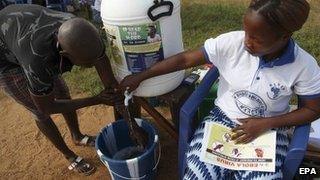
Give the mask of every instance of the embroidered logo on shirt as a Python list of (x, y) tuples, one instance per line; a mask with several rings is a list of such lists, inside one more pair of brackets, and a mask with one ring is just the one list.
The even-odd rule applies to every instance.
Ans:
[(274, 84), (269, 84), (270, 88), (270, 92), (267, 92), (267, 96), (272, 100), (275, 100), (279, 98), (281, 94), (281, 91), (285, 91), (286, 89), (286, 87), (285, 86), (280, 84), (281, 83), (272, 83)]
[(263, 117), (265, 116), (265, 112), (267, 109), (266, 103), (265, 103), (261, 97), (256, 94), (253, 93), (245, 90), (241, 90), (234, 93), (233, 97), (238, 108), (241, 112), (247, 115), (255, 117)]

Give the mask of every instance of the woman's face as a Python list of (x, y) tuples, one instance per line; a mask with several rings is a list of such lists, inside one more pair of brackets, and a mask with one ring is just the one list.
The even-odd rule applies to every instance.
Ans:
[(275, 32), (277, 28), (272, 28), (265, 20), (263, 16), (259, 15), (257, 12), (253, 11), (248, 11), (245, 16), (243, 20), (243, 26), (245, 33), (245, 39), (244, 43), (247, 51), (251, 54), (255, 56), (266, 56), (275, 54), (279, 52), (284, 48), (287, 43), (288, 39), (288, 36), (280, 36)]

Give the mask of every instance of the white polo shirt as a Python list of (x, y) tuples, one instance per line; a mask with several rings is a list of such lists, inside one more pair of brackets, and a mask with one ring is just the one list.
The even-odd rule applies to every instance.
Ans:
[(231, 120), (237, 122), (236, 118), (259, 117), (271, 117), (287, 113), (289, 110), (289, 101), (294, 92), (301, 98), (313, 98), (320, 97), (320, 69), (315, 59), (309, 54), (301, 48), (291, 39), (284, 53), (278, 58), (268, 63), (265, 62), (263, 58), (252, 55), (245, 50), (244, 41), (244, 31), (236, 31), (220, 35), (220, 36), (206, 40), (203, 50), (206, 57), (207, 61), (215, 65), (219, 69), (220, 76), (218, 92), (218, 96), (215, 101), (215, 105), (221, 108)]

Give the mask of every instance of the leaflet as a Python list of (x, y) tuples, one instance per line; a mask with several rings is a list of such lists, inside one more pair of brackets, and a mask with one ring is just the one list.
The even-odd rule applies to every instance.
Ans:
[(231, 139), (232, 133), (230, 128), (214, 122), (207, 122), (205, 125), (205, 129), (200, 158), (201, 161), (226, 168), (234, 170), (245, 170), (256, 171), (275, 172), (276, 139), (276, 131), (269, 131), (257, 138), (253, 141), (247, 144), (235, 144)]

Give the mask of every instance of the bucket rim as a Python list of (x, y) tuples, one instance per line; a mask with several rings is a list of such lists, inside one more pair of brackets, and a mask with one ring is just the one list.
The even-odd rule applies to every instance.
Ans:
[(114, 124), (115, 123), (122, 123), (126, 121), (123, 119), (117, 120), (109, 124), (101, 129), (96, 139), (95, 146), (97, 153), (98, 154), (100, 158), (104, 159), (109, 162), (114, 163), (128, 163), (136, 161), (138, 158), (143, 159), (145, 159), (147, 155), (151, 153), (151, 151), (155, 149), (157, 144), (158, 144), (159, 138), (158, 134), (154, 126), (150, 123), (140, 118), (135, 118), (136, 121), (141, 121), (141, 123), (145, 123), (148, 126), (150, 126), (154, 134), (154, 139), (152, 145), (144, 153), (139, 156), (129, 159), (123, 160), (119, 160), (113, 159), (109, 157), (102, 153), (102, 152), (98, 147), (98, 139), (102, 137), (99, 136), (102, 136), (102, 131), (106, 128)]

